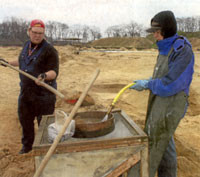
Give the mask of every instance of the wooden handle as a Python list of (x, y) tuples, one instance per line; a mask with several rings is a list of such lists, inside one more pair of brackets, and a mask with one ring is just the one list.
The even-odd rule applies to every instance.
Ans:
[(34, 177), (39, 177), (49, 160), (57, 146), (59, 142), (67, 128), (71, 120), (72, 120), (76, 113), (78, 109), (82, 103), (84, 99), (94, 82), (99, 74), (100, 70), (98, 68), (97, 70), (92, 78), (92, 79), (88, 85), (82, 93), (80, 97), (76, 103), (69, 116), (65, 122), (61, 130), (55, 139), (53, 143), (47, 153), (44, 157), (39, 167), (34, 175)]
[[(39, 81), (40, 84), (42, 84), (40, 85), (44, 87), (56, 95), (63, 99), (65, 99), (65, 96), (57, 90), (49, 85), (42, 81)], [(18, 69), (7, 63), (2, 61), (0, 61), (1, 64), (2, 62), (2, 64), (7, 66), (12, 69), (24, 75), (30, 79), (34, 81), (35, 81), (38, 79), (33, 76), (19, 69)]]

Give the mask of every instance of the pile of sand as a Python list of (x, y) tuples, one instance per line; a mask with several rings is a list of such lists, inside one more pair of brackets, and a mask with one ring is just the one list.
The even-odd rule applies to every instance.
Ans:
[[(113, 53), (91, 52), (82, 52), (78, 55), (73, 52), (77, 49), (70, 46), (63, 46), (61, 47), (56, 47), (59, 53), (60, 59), (60, 70), (58, 78), (58, 90), (70, 98), (75, 93), (82, 92), (89, 82), (96, 68), (100, 68), (101, 72), (89, 94), (94, 101), (95, 105), (85, 106), (81, 107), (79, 111), (88, 110), (96, 110), (107, 109), (120, 89), (131, 82), (136, 79), (142, 79), (149, 78), (152, 74), (153, 68), (156, 61), (157, 51), (138, 51), (130, 53)], [(17, 114), (17, 100), (19, 92), (19, 82), (18, 73), (8, 68), (1, 67), (0, 102), (0, 161), (0, 176), (5, 177), (32, 177), (34, 173), (34, 159), (31, 153), (24, 155), (18, 155), (21, 145), (21, 130)], [(178, 128), (175, 135), (175, 139), (177, 144), (178, 162), (178, 177), (199, 177), (200, 171), (200, 131), (199, 127), (200, 121), (200, 113), (199, 109), (200, 103), (200, 55), (199, 53), (195, 53), (196, 60), (194, 77), (191, 88), (190, 105), (188, 112)], [(116, 108), (124, 110), (139, 126), (143, 127), (144, 125), (146, 110), (148, 95), (148, 91), (138, 92), (131, 90), (126, 90), (122, 95), (116, 104)], [(21, 48), (15, 47), (9, 47), (7, 48), (0, 48), (0, 56), (10, 61), (17, 58)], [(72, 111), (73, 105), (61, 103), (59, 97), (57, 103), (57, 108), (62, 108), (67, 112)]]
[(124, 38), (118, 37), (114, 37), (110, 38), (104, 38), (97, 40), (93, 41), (90, 45), (94, 47), (99, 47), (106, 48), (104, 47), (111, 48), (125, 48), (132, 49), (130, 48), (144, 49), (151, 48), (153, 43), (152, 41), (146, 38), (138, 37), (132, 37), (134, 38), (128, 37)]

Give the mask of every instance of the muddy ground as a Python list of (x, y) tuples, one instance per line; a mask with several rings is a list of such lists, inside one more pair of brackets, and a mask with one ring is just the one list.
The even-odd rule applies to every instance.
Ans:
[[(106, 109), (112, 101), (121, 88), (136, 79), (142, 79), (149, 78), (152, 73), (153, 67), (156, 61), (157, 51), (153, 50), (149, 51), (139, 51), (111, 53), (100, 52), (82, 51), (77, 55), (76, 48), (69, 46), (63, 47), (55, 47), (58, 49), (60, 58), (60, 73), (58, 77), (58, 89), (67, 97), (75, 93), (83, 91), (87, 85), (96, 69), (99, 68), (101, 72), (89, 94), (95, 101), (95, 106), (82, 107), (80, 110)], [(31, 153), (24, 155), (18, 155), (21, 145), (21, 129), (17, 114), (17, 100), (19, 92), (19, 78), (17, 72), (5, 67), (0, 67), (1, 74), (0, 95), (0, 170), (0, 177), (32, 177), (34, 173), (34, 158)], [(200, 52), (195, 52), (196, 60), (194, 78), (191, 86), (190, 95), (190, 106), (185, 117), (181, 122), (175, 134), (175, 138), (177, 146), (178, 160), (178, 177), (200, 177), (200, 103)], [(116, 107), (123, 110), (142, 128), (144, 125), (147, 102), (149, 91), (138, 92), (131, 90), (126, 90), (117, 102)], [(20, 51), (20, 47), (0, 47), (0, 56), (10, 61), (17, 58)], [(63, 103), (58, 97), (56, 108), (62, 108), (69, 113), (73, 106)]]

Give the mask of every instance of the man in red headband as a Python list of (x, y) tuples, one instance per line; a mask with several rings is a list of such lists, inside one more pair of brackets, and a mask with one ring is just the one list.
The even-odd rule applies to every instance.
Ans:
[(21, 52), (18, 60), (9, 62), (12, 66), (19, 66), (20, 69), (32, 75), (39, 79), (35, 82), (20, 73), (20, 86), (21, 88), (18, 100), (18, 114), (19, 118), (22, 128), (22, 142), (23, 146), (19, 153), (20, 154), (27, 153), (32, 150), (32, 147), (34, 139), (34, 120), (36, 116), (39, 125), (43, 114), (44, 115), (53, 114), (55, 106), (56, 98), (54, 94), (50, 92), (39, 84), (38, 80), (41, 80), (53, 87), (57, 88), (56, 78), (57, 78), (59, 67), (59, 63), (58, 54), (55, 48), (51, 45), (44, 39), (45, 35), (45, 27), (44, 23), (40, 20), (36, 19), (31, 21), (28, 31), (28, 33), (30, 40), (26, 42)]
[(32, 23), (31, 21), (30, 26), (28, 30), (29, 36), (32, 43), (37, 44), (41, 43), (44, 38), (45, 27), (44, 23), (40, 20), (36, 19), (37, 20), (32, 20)]

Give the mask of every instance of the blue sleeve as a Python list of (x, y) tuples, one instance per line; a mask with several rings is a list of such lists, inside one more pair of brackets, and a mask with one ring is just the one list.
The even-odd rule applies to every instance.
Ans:
[(193, 69), (194, 63), (194, 56), (191, 48), (186, 44), (181, 50), (177, 52), (173, 52), (169, 58), (168, 71), (168, 72), (164, 77), (151, 80), (148, 84), (148, 88), (152, 91), (153, 94), (163, 97), (171, 96), (181, 91), (185, 91), (187, 95), (189, 91), (189, 87), (192, 80), (192, 76), (194, 71)]

